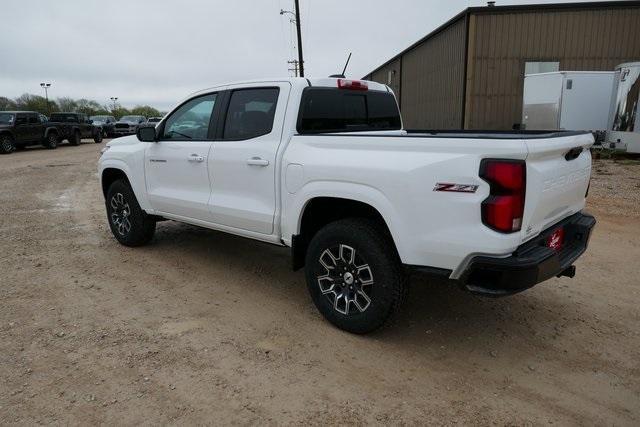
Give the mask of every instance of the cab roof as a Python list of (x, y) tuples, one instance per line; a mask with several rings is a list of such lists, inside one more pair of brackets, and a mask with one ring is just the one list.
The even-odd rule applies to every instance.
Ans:
[[(223, 90), (227, 88), (232, 88), (237, 86), (259, 84), (279, 83), (288, 82), (293, 86), (306, 87), (319, 87), (338, 88), (338, 83), (340, 80), (345, 81), (354, 81), (365, 82), (364, 80), (345, 78), (313, 78), (291, 77), (287, 77), (285, 78), (261, 79), (231, 82), (197, 91), (189, 95), (189, 97), (202, 93), (209, 92), (213, 90)], [(366, 83), (368, 90), (389, 92), (390, 90), (387, 85), (371, 81), (366, 81)]]

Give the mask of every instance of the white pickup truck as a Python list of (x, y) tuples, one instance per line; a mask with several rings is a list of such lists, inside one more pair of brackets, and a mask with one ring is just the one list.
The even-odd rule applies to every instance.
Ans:
[(404, 131), (395, 95), (387, 86), (369, 81), (296, 78), (219, 86), (191, 95), (153, 127), (140, 126), (136, 135), (117, 139), (107, 144), (99, 161), (99, 174), (111, 231), (119, 242), (130, 247), (146, 244), (153, 238), (157, 221), (166, 219), (184, 222), (290, 248), (294, 269), (305, 268), (307, 285), (316, 307), (331, 323), (347, 331), (364, 334), (381, 326), (399, 307), (405, 293), (408, 272), (415, 268), (451, 279), (468, 291), (491, 296), (509, 295), (556, 276), (574, 276), (573, 262), (585, 251), (596, 219), (583, 212), (590, 178), (592, 137), (590, 133), (558, 132)]

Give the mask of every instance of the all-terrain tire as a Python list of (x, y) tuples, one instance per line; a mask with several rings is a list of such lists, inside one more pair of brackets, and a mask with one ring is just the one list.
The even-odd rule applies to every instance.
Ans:
[(15, 143), (13, 138), (9, 135), (1, 135), (0, 138), (0, 154), (11, 154), (14, 150), (15, 152)]
[(94, 136), (94, 142), (97, 144), (101, 143), (103, 140), (103, 131), (101, 130), (97, 130)]
[(154, 235), (156, 227), (156, 220), (145, 213), (141, 208), (128, 182), (124, 180), (117, 180), (111, 184), (107, 192), (106, 203), (106, 209), (110, 228), (115, 238), (123, 245), (133, 247), (144, 245), (151, 241)]
[(43, 144), (44, 147), (50, 149), (56, 149), (58, 145), (59, 141), (58, 135), (54, 132), (50, 132), (47, 136)]
[(78, 131), (74, 131), (71, 137), (69, 137), (69, 143), (74, 146), (79, 146), (81, 142), (80, 132)]
[(371, 332), (379, 328), (393, 315), (398, 312), (405, 298), (408, 279), (391, 238), (385, 230), (374, 222), (366, 219), (353, 218), (333, 222), (320, 229), (312, 239), (307, 251), (305, 263), (305, 273), (308, 288), (314, 303), (323, 316), (337, 327), (346, 331), (359, 334)]

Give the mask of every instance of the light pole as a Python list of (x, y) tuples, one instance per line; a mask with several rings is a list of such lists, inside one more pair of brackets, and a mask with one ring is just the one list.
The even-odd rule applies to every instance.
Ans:
[(45, 90), (45, 94), (46, 98), (48, 115), (50, 116), (51, 114), (49, 101), (48, 96), (48, 90), (51, 86), (51, 83), (43, 83), (45, 82), (39, 84)]
[(301, 22), (299, 6), (299, 0), (295, 0), (295, 12), (283, 10), (281, 10), (279, 15), (290, 14), (295, 18), (290, 21), (296, 24), (297, 35), (298, 65), (299, 69), (300, 77), (304, 77), (304, 72), (303, 49), (302, 45)]
[(117, 109), (116, 108), (116, 102), (118, 99), (118, 97), (111, 97), (110, 99), (113, 103), (113, 110)]

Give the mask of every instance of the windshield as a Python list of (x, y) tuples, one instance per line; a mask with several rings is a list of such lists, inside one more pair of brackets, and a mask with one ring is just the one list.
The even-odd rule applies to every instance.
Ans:
[(95, 122), (105, 122), (110, 118), (107, 116), (93, 116), (89, 118)]
[(14, 122), (15, 115), (14, 114), (6, 113), (0, 113), (0, 123), (5, 124), (10, 124)]
[(120, 120), (120, 121), (127, 122), (137, 122), (141, 120), (143, 118), (140, 116), (123, 116)]

